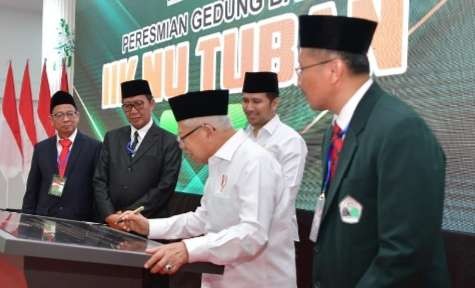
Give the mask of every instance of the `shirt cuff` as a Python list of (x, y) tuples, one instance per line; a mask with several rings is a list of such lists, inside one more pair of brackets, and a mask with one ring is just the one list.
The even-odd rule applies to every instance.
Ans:
[(209, 248), (207, 242), (206, 236), (203, 236), (199, 237), (191, 238), (183, 240), (184, 243), (188, 252), (188, 261), (189, 263), (198, 262), (209, 262)]
[(164, 239), (163, 236), (163, 231), (166, 231), (167, 223), (166, 219), (168, 219), (169, 218), (165, 218), (161, 219), (148, 219), (149, 229), (149, 233), (148, 238), (151, 239)]

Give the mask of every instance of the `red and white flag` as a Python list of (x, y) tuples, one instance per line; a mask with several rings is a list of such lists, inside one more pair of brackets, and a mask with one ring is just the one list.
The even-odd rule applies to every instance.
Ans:
[(19, 118), (17, 108), (13, 75), (12, 67), (10, 62), (8, 69), (5, 84), (2, 105), (2, 114), (0, 120), (0, 136), (2, 139), (2, 143), (0, 151), (0, 167), (3, 174), (7, 179), (12, 178), (22, 172), (23, 168), (23, 152)]
[(19, 114), (21, 118), (23, 125), (22, 133), (23, 147), (23, 172), (25, 180), (30, 169), (34, 146), (37, 142), (37, 137), (34, 112), (33, 106), (32, 93), (29, 69), (29, 64), (27, 60), (24, 71), (23, 76), (20, 94), (19, 107)]
[(60, 89), (61, 91), (69, 93), (69, 88), (68, 79), (67, 70), (64, 59), (63, 58), (62, 65), (62, 71), (61, 76)]
[(53, 136), (55, 133), (54, 129), (51, 124), (49, 117), (50, 113), (50, 104), (51, 94), (46, 69), (46, 59), (43, 65), (40, 86), (38, 104), (37, 113), (38, 111), (38, 117), (42, 125), (47, 137)]

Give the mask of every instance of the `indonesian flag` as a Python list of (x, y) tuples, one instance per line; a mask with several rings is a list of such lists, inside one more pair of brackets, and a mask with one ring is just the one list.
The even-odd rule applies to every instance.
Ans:
[(39, 95), (37, 113), (38, 111), (38, 117), (45, 131), (47, 136), (50, 137), (55, 134), (54, 128), (52, 127), (51, 122), (49, 118), (50, 110), (50, 104), (51, 94), (46, 69), (46, 59), (43, 65), (41, 78)]
[(65, 66), (65, 62), (63, 59), (62, 64), (62, 69), (61, 78), (60, 89), (61, 91), (69, 93), (68, 77), (67, 73), (66, 64)]
[(2, 139), (2, 143), (0, 151), (0, 168), (6, 179), (12, 178), (22, 172), (23, 160), (23, 153), (20, 126), (17, 108), (13, 75), (12, 67), (10, 62), (8, 69), (3, 95), (1, 121), (0, 122), (0, 134)]
[(19, 112), (23, 125), (22, 133), (23, 147), (23, 170), (24, 178), (26, 178), (30, 169), (34, 146), (37, 142), (37, 138), (34, 113), (33, 106), (32, 93), (29, 69), (29, 64), (27, 61), (24, 71), (20, 95)]

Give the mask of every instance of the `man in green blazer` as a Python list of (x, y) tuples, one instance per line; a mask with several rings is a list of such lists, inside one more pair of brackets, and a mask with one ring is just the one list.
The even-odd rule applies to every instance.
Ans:
[(445, 170), (445, 156), (436, 138), (422, 118), (411, 108), (399, 99), (383, 91), (369, 76), (369, 63), (366, 55), (377, 23), (368, 20), (336, 16), (306, 16), (299, 17), (300, 48), (298, 73), (300, 86), (310, 106), (316, 110), (328, 109), (335, 114), (331, 127), (325, 135), (323, 146), (323, 185), (317, 201), (310, 239), (314, 240), (313, 287), (333, 287), (337, 288), (354, 287), (448, 287), (449, 283), (441, 232), (444, 192)]

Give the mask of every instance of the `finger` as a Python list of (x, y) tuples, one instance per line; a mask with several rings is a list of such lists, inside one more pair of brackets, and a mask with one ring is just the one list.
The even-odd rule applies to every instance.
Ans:
[(157, 250), (161, 248), (161, 246), (156, 246), (158, 247), (154, 247), (146, 249), (146, 253), (150, 254), (154, 254)]
[(129, 215), (132, 214), (132, 211), (128, 210), (129, 211), (126, 211), (122, 213), (118, 216), (118, 221), (117, 221), (118, 223), (123, 221), (129, 218), (125, 218)]
[(154, 267), (153, 266), (155, 272), (154, 273), (166, 274), (170, 274), (174, 267), (174, 263), (172, 262), (169, 254), (167, 253), (169, 252), (165, 252), (164, 257), (161, 258), (160, 261), (157, 262)]
[(157, 249), (152, 255), (146, 262), (144, 265), (145, 268), (148, 269), (153, 266), (155, 265), (155, 263), (159, 261), (163, 256), (163, 252), (161, 249)]

